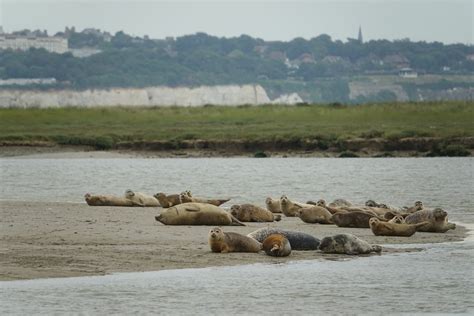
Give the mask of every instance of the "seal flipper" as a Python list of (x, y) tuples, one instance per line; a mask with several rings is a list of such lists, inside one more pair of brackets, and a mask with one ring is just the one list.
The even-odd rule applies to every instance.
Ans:
[(135, 206), (145, 207), (145, 206), (142, 202), (141, 204), (141, 200), (140, 202), (134, 201), (132, 199), (132, 204)]
[(186, 206), (185, 209), (186, 211), (193, 212), (199, 212), (200, 210), (201, 209), (197, 206), (193, 205), (188, 205), (190, 206)]
[(234, 226), (246, 226), (245, 224), (241, 222), (236, 218), (233, 215), (229, 214), (230, 215), (232, 220), (231, 225)]

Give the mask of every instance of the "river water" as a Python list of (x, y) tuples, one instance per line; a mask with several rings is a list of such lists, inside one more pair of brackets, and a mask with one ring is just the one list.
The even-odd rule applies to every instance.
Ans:
[[(425, 250), (421, 252), (388, 254), (338, 261), (311, 261), (212, 268), (117, 274), (107, 276), (0, 282), (0, 314), (154, 314), (289, 314), (361, 314), (474, 313), (474, 240), (469, 238), (463, 242), (421, 245)], [(85, 192), (121, 194), (127, 188), (149, 193), (163, 192), (178, 192), (189, 189), (199, 196), (229, 196), (234, 203), (251, 202), (262, 204), (266, 196), (280, 197), (283, 193), (296, 200), (344, 198), (359, 203), (372, 199), (394, 205), (407, 205), (419, 200), (432, 207), (438, 206), (448, 210), (450, 221), (461, 222), (470, 228), (474, 226), (474, 158), (462, 158), (321, 159), (311, 158), (249, 159), (245, 158), (206, 159), (0, 159), (1, 180), (0, 199), (73, 202), (82, 202)]]

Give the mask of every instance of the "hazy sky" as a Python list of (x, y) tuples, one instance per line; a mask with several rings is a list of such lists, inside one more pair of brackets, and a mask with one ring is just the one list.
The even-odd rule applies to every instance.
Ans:
[(137, 1), (77, 0), (0, 0), (0, 23), (6, 32), (23, 29), (46, 29), (51, 34), (64, 30), (64, 26), (75, 26), (77, 31), (90, 27), (99, 28), (113, 33), (122, 30), (130, 34), (139, 36), (148, 35), (152, 38), (159, 38), (204, 32), (212, 35), (230, 37), (246, 34), (268, 40), (290, 40), (296, 37), (311, 38), (323, 33), (329, 34), (334, 39), (346, 40), (347, 37), (356, 37), (359, 25), (362, 26), (364, 40), (385, 38), (390, 40), (408, 38), (414, 41), (440, 41), (446, 43), (464, 43), (473, 44), (474, 14), (474, 0), (400, 0), (394, 1), (356, 0), (334, 1), (312, 0), (280, 1), (270, 0), (244, 1), (218, 0), (211, 1), (189, 0), (166, 1), (160, 0)]

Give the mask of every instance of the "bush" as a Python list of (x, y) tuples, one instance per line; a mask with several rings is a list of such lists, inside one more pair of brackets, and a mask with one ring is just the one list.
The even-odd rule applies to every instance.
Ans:
[(254, 156), (256, 158), (266, 158), (270, 156), (265, 153), (266, 152), (261, 151), (259, 151), (255, 153)]
[(360, 157), (356, 154), (350, 151), (344, 151), (340, 153), (338, 157), (341, 158), (356, 158)]
[(434, 146), (434, 148), (425, 156), (430, 157), (444, 156), (453, 157), (463, 157), (470, 156), (470, 151), (463, 146), (464, 145), (441, 143), (443, 144), (438, 144)]

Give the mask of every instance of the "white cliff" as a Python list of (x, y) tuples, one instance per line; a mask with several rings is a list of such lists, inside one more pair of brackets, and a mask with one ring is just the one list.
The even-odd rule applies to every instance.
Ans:
[(113, 106), (200, 106), (208, 104), (232, 106), (246, 104), (256, 105), (272, 103), (263, 87), (259, 85), (227, 85), (225, 86), (203, 86), (194, 88), (182, 87), (173, 88), (169, 87), (153, 87), (138, 89), (127, 88), (99, 89), (81, 91), (69, 90), (0, 90), (0, 107), (37, 107), (41, 108), (52, 107), (67, 107), (71, 106), (78, 107)]

